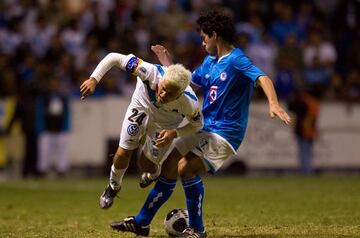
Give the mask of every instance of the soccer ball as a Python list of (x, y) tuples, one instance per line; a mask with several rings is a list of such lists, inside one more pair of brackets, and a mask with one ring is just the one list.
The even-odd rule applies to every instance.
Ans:
[(182, 233), (189, 224), (188, 217), (188, 212), (186, 209), (182, 209), (178, 208), (179, 209), (174, 209), (168, 213), (164, 221), (164, 226), (165, 230), (170, 237), (178, 237), (182, 235)]

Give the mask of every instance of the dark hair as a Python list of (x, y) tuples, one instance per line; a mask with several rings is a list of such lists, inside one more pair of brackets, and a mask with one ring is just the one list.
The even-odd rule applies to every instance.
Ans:
[(234, 24), (230, 15), (222, 11), (215, 10), (211, 10), (209, 11), (204, 13), (200, 15), (201, 16), (197, 19), (197, 23), (199, 26), (200, 30), (201, 30), (206, 34), (210, 36), (212, 35), (212, 32), (214, 32), (224, 40), (230, 43), (234, 43), (235, 41), (235, 29)]

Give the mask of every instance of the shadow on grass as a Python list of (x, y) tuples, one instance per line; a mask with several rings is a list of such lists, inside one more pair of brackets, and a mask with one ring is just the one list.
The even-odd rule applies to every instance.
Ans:
[[(218, 237), (225, 238), (277, 238), (281, 236), (267, 234), (263, 234), (261, 235), (226, 235), (216, 236), (208, 235), (208, 238), (220, 238)], [(161, 236), (156, 236), (156, 238), (168, 238), (168, 236), (167, 236), (159, 235)]]
[[(264, 235), (239, 235), (221, 236), (223, 238), (278, 238), (279, 236), (267, 234), (262, 234)], [(210, 235), (209, 237), (211, 237)]]

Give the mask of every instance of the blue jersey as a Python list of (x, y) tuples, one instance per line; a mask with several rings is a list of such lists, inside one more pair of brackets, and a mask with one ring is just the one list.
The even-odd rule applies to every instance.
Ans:
[(204, 117), (204, 130), (216, 133), (224, 138), (237, 150), (241, 143), (244, 137), (248, 121), (248, 114), (254, 86), (256, 81), (259, 76), (265, 75), (265, 73), (256, 67), (240, 49), (235, 48), (228, 55), (224, 56), (219, 59), (212, 56), (207, 56), (200, 67), (195, 70), (192, 76), (192, 82), (202, 88), (204, 97), (202, 112)]

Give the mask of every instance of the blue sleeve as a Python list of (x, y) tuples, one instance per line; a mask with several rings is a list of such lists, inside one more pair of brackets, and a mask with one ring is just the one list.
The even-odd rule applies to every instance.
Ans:
[(241, 75), (253, 81), (256, 81), (259, 76), (266, 76), (266, 74), (261, 70), (253, 64), (247, 56), (236, 57), (234, 64), (235, 69), (240, 71)]
[(202, 75), (202, 66), (201, 66), (194, 70), (194, 72), (192, 74), (192, 83), (196, 85), (197, 86), (201, 87), (203, 85), (202, 78), (203, 78)]

